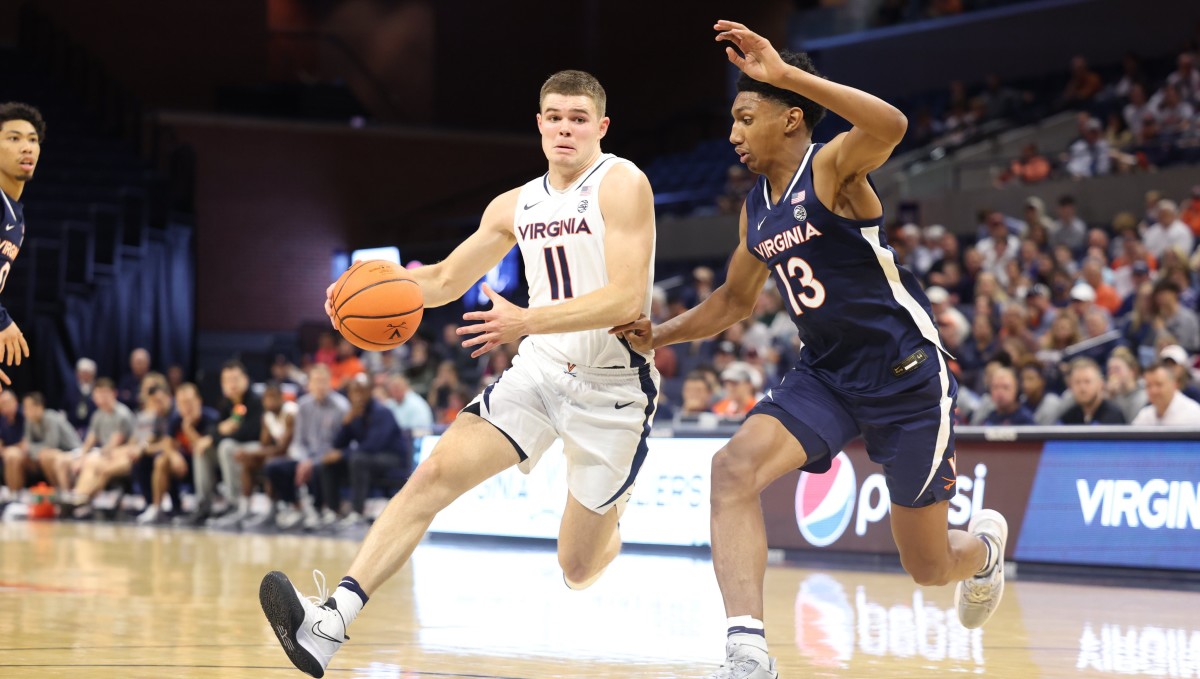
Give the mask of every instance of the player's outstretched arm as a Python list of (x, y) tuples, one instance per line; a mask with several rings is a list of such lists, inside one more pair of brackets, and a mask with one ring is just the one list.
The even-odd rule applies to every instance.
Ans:
[(709, 338), (751, 315), (759, 295), (770, 273), (769, 269), (751, 254), (747, 246), (747, 215), (743, 204), (739, 224), (740, 243), (731, 256), (726, 279), (709, 297), (692, 309), (656, 327), (644, 319), (615, 327), (609, 332), (624, 335), (635, 349), (642, 351), (676, 343)]
[(512, 228), (519, 188), (508, 191), (495, 198), (486, 208), (477, 231), (456, 247), (446, 259), (436, 264), (417, 268), (409, 272), (422, 289), (425, 307), (438, 307), (459, 299), (477, 281), (501, 261), (516, 243)]
[[(519, 191), (519, 187), (494, 198), (485, 210), (479, 229), (465, 240), (442, 262), (410, 270), (409, 274), (420, 286), (425, 307), (438, 307), (459, 299), (471, 286), (502, 260), (517, 241), (511, 230)], [(336, 282), (328, 286), (325, 309), (336, 329), (338, 325), (333, 320), (332, 299)]]
[(591, 292), (556, 305), (526, 309), (514, 306), (493, 292), (485, 285), (483, 290), (495, 304), (491, 310), (470, 312), (464, 315), (464, 320), (478, 322), (458, 329), (458, 335), (476, 335), (462, 343), (464, 347), (478, 347), (471, 356), (479, 356), (502, 344), (514, 341), (525, 335), (570, 332), (609, 327), (630, 322), (641, 313), (648, 292), (649, 272), (654, 240), (653, 194), (646, 176), (625, 164), (611, 169), (601, 183), (598, 199), (604, 216), (607, 284)]
[(753, 79), (796, 92), (838, 114), (853, 125), (852, 131), (837, 136), (827, 147), (835, 150), (837, 176), (844, 181), (865, 175), (883, 164), (903, 137), (907, 128), (907, 119), (898, 109), (869, 93), (810, 74), (784, 62), (769, 41), (739, 23), (721, 20), (716, 23), (717, 41), (727, 41), (738, 48), (727, 46), (726, 53), (731, 62)]

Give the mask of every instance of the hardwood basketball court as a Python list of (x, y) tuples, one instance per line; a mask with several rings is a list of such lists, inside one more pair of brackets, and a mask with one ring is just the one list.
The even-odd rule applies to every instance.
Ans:
[[(265, 622), (257, 601), (258, 580), (270, 569), (284, 569), (305, 594), (316, 594), (309, 569), (322, 569), (332, 587), (357, 548), (355, 541), (312, 536), (256, 535), (94, 523), (0, 523), (0, 677), (28, 678), (209, 677), (261, 679), (304, 676), (291, 667)], [(551, 550), (438, 540), (419, 547), (412, 563), (375, 596), (350, 631), (352, 639), (334, 659), (327, 677), (481, 679), (703, 677), (723, 660), (724, 616), (708, 559), (625, 553), (593, 588), (582, 593), (566, 590)], [(967, 631), (955, 620), (951, 588), (920, 588), (900, 574), (771, 566), (767, 574), (767, 628), (772, 654), (779, 657), (780, 677), (927, 677), (949, 672), (989, 677), (1200, 677), (1200, 593), (1010, 580), (1001, 609), (984, 630)]]

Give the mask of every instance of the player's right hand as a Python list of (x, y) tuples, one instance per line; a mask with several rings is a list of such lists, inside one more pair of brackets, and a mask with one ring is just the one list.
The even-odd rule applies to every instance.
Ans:
[(642, 353), (648, 353), (653, 347), (653, 325), (648, 317), (642, 315), (636, 321), (618, 326), (609, 330), (609, 334), (619, 335), (625, 338), (633, 349)]
[[(334, 329), (340, 331), (334, 314), (333, 301), (334, 289), (338, 281), (336, 280), (328, 286), (326, 292), (326, 299), (324, 305), (325, 312), (329, 318)], [(363, 260), (354, 260), (350, 268), (360, 263)]]
[(24, 337), (17, 324), (13, 322), (0, 333), (0, 361), (7, 365), (20, 365), (23, 358), (29, 356), (29, 348)]
[(0, 391), (2, 391), (4, 385), (11, 385), (11, 380), (3, 370), (0, 370), (0, 382), (3, 382), (3, 385), (0, 386)]
[(715, 40), (731, 42), (737, 49), (727, 45), (726, 52), (729, 60), (748, 76), (762, 82), (773, 84), (786, 67), (780, 55), (767, 39), (739, 23), (720, 19), (713, 27), (718, 33)]
[(333, 300), (333, 292), (336, 285), (336, 281), (329, 285), (326, 291), (327, 296), (324, 305), (325, 312), (329, 317), (332, 326), (338, 330), (336, 321), (334, 317)]

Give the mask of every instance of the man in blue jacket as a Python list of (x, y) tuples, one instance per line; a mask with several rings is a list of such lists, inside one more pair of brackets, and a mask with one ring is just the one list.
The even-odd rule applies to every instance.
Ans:
[[(381, 479), (397, 468), (405, 478), (412, 465), (412, 442), (399, 426), (390, 410), (372, 398), (370, 387), (364, 382), (355, 379), (347, 389), (351, 407), (333, 444), (333, 450), (326, 454), (324, 461), (327, 468), (342, 460), (348, 461), (351, 490), (351, 512), (337, 524), (339, 529), (356, 527), (364, 524), (364, 504), (373, 479)], [(339, 490), (336, 474), (327, 473), (322, 476), (323, 493), (326, 498), (339, 498)], [(336, 500), (327, 506), (337, 507)]]

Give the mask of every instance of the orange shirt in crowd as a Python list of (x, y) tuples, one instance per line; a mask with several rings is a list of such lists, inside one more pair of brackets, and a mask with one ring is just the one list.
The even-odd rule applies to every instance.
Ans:
[(1180, 220), (1189, 226), (1195, 236), (1200, 237), (1200, 198), (1193, 198), (1186, 202), (1180, 214)]
[(740, 403), (732, 398), (726, 398), (719, 401), (713, 406), (712, 411), (716, 414), (722, 417), (731, 418), (742, 417), (749, 413), (756, 403), (755, 399), (752, 397), (740, 402)]
[(1120, 308), (1122, 304), (1122, 300), (1114, 288), (1106, 284), (1101, 284), (1095, 291), (1096, 296), (1095, 303), (1109, 311), (1110, 314), (1115, 314)]
[(345, 384), (348, 381), (357, 375), (367, 372), (365, 367), (361, 361), (357, 356), (350, 356), (339, 360), (330, 366), (331, 382), (332, 387), (336, 390), (340, 390)]

